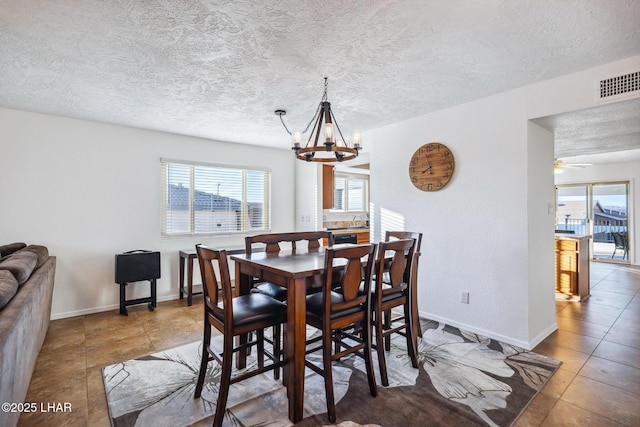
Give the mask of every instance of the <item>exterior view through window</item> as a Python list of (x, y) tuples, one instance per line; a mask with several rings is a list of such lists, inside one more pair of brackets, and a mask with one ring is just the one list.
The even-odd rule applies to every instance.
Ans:
[(368, 175), (364, 178), (360, 176), (336, 173), (334, 179), (334, 210), (341, 210), (347, 212), (366, 212), (368, 204)]
[(207, 234), (228, 233), (269, 230), (270, 226), (270, 171), (238, 168), (222, 166), (161, 160), (163, 194), (162, 207), (162, 235)]
[(557, 186), (556, 230), (567, 232), (572, 232), (578, 235), (592, 235), (592, 258), (599, 260), (608, 260), (628, 262), (629, 241), (628, 234), (630, 227), (628, 214), (629, 186), (628, 182), (569, 185)]

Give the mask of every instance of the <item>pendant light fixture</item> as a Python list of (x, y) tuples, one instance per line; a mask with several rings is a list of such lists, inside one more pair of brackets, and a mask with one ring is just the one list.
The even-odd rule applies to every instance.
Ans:
[[(310, 162), (342, 162), (356, 158), (361, 150), (361, 136), (360, 131), (352, 131), (350, 145), (346, 142), (331, 109), (331, 105), (327, 98), (328, 78), (325, 77), (324, 90), (323, 96), (314, 115), (304, 131), (289, 131), (282, 117), (287, 114), (285, 110), (276, 110), (275, 114), (279, 116), (284, 128), (292, 137), (292, 149), (298, 159)], [(303, 144), (303, 137), (313, 122), (315, 123), (304, 145)]]

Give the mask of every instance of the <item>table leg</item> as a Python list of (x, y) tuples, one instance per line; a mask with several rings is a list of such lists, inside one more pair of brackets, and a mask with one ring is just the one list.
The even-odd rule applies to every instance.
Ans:
[(285, 352), (287, 361), (285, 378), (287, 386), (287, 394), (289, 402), (289, 419), (295, 423), (302, 420), (303, 416), (305, 362), (306, 336), (306, 288), (304, 279), (291, 280), (288, 285), (287, 304), (287, 335)]
[(179, 281), (180, 289), (179, 291), (180, 295), (180, 299), (184, 299), (184, 277), (185, 259), (181, 254), (180, 256), (180, 260)]
[(187, 270), (187, 294), (188, 306), (192, 306), (193, 296), (193, 267), (194, 259), (190, 258), (188, 263)]

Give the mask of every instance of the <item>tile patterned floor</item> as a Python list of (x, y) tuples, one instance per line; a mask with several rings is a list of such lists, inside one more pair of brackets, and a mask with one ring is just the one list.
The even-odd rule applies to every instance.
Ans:
[[(640, 322), (640, 269), (617, 264), (591, 263), (591, 298), (583, 303), (557, 302), (557, 321), (559, 329), (536, 347), (535, 351), (563, 361), (563, 365), (514, 425), (519, 427), (540, 426), (640, 426), (640, 334), (637, 327)], [(193, 306), (187, 307), (185, 299), (161, 303), (156, 311), (150, 313), (144, 305), (129, 307), (129, 317), (119, 316), (116, 311), (52, 321), (31, 382), (26, 401), (40, 403), (69, 402), (72, 406), (72, 413), (34, 413), (21, 415), (18, 426), (76, 426), (110, 426), (100, 369), (104, 366), (201, 339), (202, 306), (199, 298)]]
[(557, 301), (556, 318), (559, 329), (536, 347), (534, 351), (564, 361), (559, 370), (514, 425), (519, 427), (532, 426), (640, 426), (640, 268), (616, 264), (593, 262), (591, 266), (591, 297), (583, 303)]

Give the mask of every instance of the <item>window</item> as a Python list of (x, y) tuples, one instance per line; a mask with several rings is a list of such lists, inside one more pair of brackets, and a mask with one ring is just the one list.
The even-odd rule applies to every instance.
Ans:
[(356, 175), (352, 175), (336, 173), (334, 177), (334, 210), (339, 210), (347, 212), (363, 212), (367, 211), (368, 197), (368, 176), (364, 177)]
[(170, 161), (161, 159), (163, 196), (162, 201), (162, 235), (207, 234), (229, 233), (253, 231), (267, 231), (270, 227), (270, 170), (256, 170), (204, 164)]

